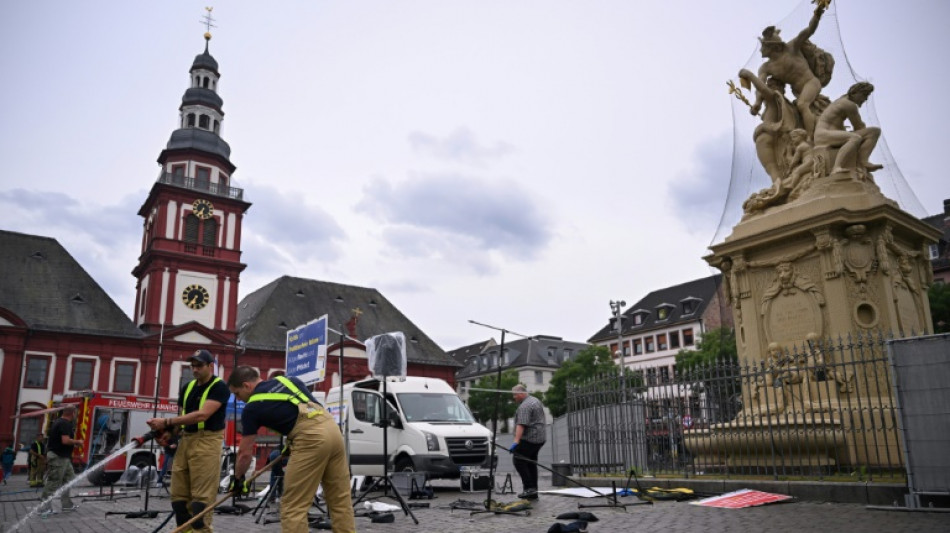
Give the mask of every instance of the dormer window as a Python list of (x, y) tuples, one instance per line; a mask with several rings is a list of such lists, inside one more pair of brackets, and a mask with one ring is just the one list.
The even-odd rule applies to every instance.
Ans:
[(643, 311), (639, 311), (632, 314), (633, 320), (633, 325), (636, 326), (642, 325), (647, 314), (647, 312)]
[(683, 315), (689, 315), (697, 311), (702, 300), (698, 298), (693, 297), (689, 297), (680, 301)]
[(657, 307), (657, 320), (660, 321), (669, 319), (672, 311), (675, 307), (670, 304), (664, 303)]

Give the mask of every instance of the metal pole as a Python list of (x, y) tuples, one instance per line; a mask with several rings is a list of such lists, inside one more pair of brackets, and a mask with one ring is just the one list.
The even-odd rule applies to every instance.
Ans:
[(623, 347), (622, 309), (626, 306), (626, 302), (622, 300), (615, 301), (611, 300), (610, 305), (613, 314), (615, 318), (618, 338), (618, 348), (619, 372), (621, 395), (620, 409), (621, 415), (621, 434), (620, 438), (621, 448), (621, 459), (624, 465), (625, 472), (629, 466), (627, 459), (626, 432), (628, 418), (626, 415), (627, 407), (627, 403), (624, 354)]

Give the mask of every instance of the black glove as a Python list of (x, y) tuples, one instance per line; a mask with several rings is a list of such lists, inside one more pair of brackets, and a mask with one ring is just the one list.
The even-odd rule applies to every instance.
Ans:
[(235, 478), (233, 476), (228, 488), (228, 492), (235, 496), (241, 496), (249, 494), (250, 490), (249, 486), (247, 482), (244, 477)]

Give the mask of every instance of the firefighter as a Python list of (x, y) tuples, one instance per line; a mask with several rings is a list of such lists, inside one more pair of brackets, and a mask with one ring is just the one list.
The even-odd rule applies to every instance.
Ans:
[[(218, 487), (221, 457), (226, 419), (226, 407), (229, 397), (228, 388), (222, 379), (214, 375), (214, 357), (208, 350), (197, 350), (189, 358), (194, 378), (179, 393), (179, 416), (167, 418), (152, 418), (146, 422), (154, 432), (161, 433), (158, 444), (165, 445), (173, 434), (180, 436), (172, 473), (170, 495), (177, 524), (182, 525), (214, 502)], [(209, 513), (191, 525), (194, 532), (210, 533), (213, 513)]]
[(252, 459), (256, 436), (260, 427), (264, 426), (288, 437), (290, 458), (285, 471), (280, 511), (282, 533), (309, 533), (308, 512), (319, 484), (323, 486), (323, 495), (329, 509), (332, 531), (336, 533), (356, 532), (354, 514), (350, 494), (349, 471), (342, 435), (332, 416), (318, 403), (299, 379), (281, 376), (264, 381), (253, 367), (239, 365), (229, 377), (228, 386), (236, 397), (246, 402), (242, 416), (242, 435), (231, 490), (236, 493), (246, 493), (247, 489), (244, 479)]
[(46, 470), (46, 459), (47, 447), (44, 435), (39, 432), (31, 444), (29, 451), (29, 487), (41, 487), (43, 484), (43, 480)]

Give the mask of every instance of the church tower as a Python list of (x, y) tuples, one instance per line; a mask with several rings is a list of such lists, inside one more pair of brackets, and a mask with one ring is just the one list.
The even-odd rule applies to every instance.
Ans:
[(217, 62), (209, 52), (210, 33), (205, 33), (205, 50), (195, 58), (190, 70), (189, 83), (179, 108), (179, 125), (158, 157), (159, 175), (138, 213), (144, 219), (141, 253), (133, 274), (138, 281), (133, 321), (144, 331), (157, 332), (162, 325), (171, 326), (194, 321), (230, 337), (235, 336), (239, 277), (246, 265), (241, 263), (241, 230), (243, 216), (251, 204), (243, 200), (243, 190), (230, 185), (236, 167), (230, 160), (230, 146), (220, 137), (224, 116), (222, 99), (218, 94), (220, 76)]

